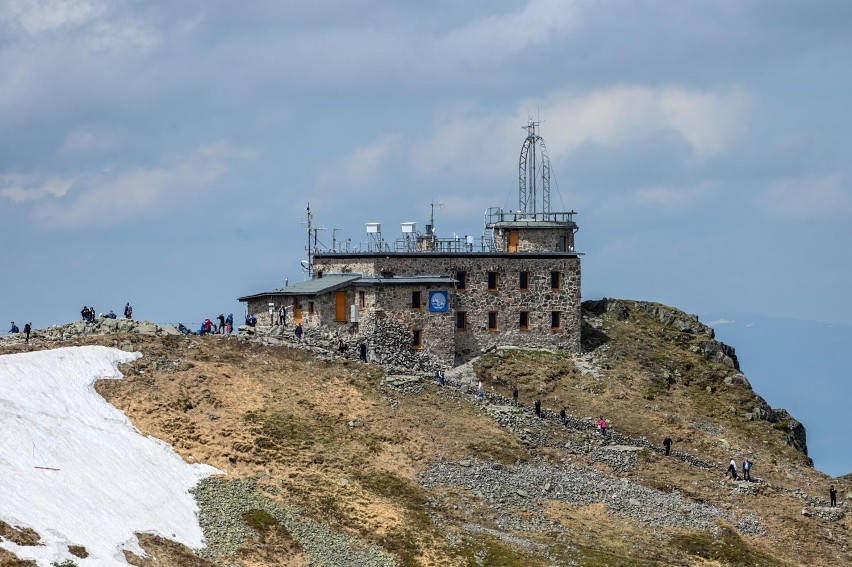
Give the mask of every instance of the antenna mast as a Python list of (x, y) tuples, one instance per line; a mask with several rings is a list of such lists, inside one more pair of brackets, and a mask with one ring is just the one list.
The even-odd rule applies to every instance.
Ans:
[(307, 269), (309, 279), (313, 279), (313, 255), (311, 238), (312, 236), (312, 219), (313, 215), (310, 209), (309, 202), (306, 209), (307, 213), (307, 253), (308, 257), (307, 262), (308, 262)]
[[(550, 162), (543, 138), (537, 132), (537, 128), (541, 123), (530, 118), (527, 126), (523, 127), (528, 133), (521, 150), (519, 161), (519, 211), (534, 216), (539, 212), (550, 213)], [(539, 192), (541, 196), (541, 211), (538, 210)]]

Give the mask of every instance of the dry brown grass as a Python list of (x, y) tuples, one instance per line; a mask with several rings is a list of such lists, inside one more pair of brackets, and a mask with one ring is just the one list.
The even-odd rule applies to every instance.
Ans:
[[(280, 488), (274, 499), (298, 506), (310, 516), (378, 544), (399, 555), (405, 565), (471, 565), (476, 553), (497, 565), (538, 565), (543, 558), (488, 537), (468, 538), (452, 549), (430, 517), (437, 514), (450, 532), (490, 514), (485, 502), (476, 503), (474, 519), (452, 505), (472, 495), (421, 489), (414, 477), (434, 460), (473, 457), (509, 464), (531, 457), (527, 448), (473, 405), (439, 392), (432, 385), (419, 395), (390, 394), (394, 404), (379, 390), (380, 372), (369, 366), (350, 362), (320, 363), (304, 352), (281, 347), (262, 347), (220, 337), (169, 337), (118, 336), (91, 338), (79, 343), (115, 345), (131, 340), (144, 358), (122, 368), (125, 380), (99, 382), (95, 389), (129, 416), (136, 427), (171, 444), (189, 462), (205, 462), (226, 471), (229, 478), (247, 478), (260, 473), (268, 475), (266, 483)], [(802, 500), (762, 485), (757, 496), (733, 495), (721, 465), (733, 456), (755, 455), (755, 475), (779, 487), (799, 488), (821, 497), (829, 479), (804, 464), (804, 459), (784, 443), (783, 434), (764, 422), (745, 422), (740, 416), (754, 394), (720, 382), (731, 370), (708, 362), (686, 349), (693, 338), (636, 317), (625, 323), (607, 319), (605, 329), (611, 340), (600, 380), (580, 373), (568, 356), (520, 350), (483, 358), (476, 368), (488, 387), (509, 395), (511, 383), (520, 383), (522, 404), (540, 395), (544, 406), (557, 411), (563, 404), (576, 417), (605, 415), (618, 431), (659, 441), (667, 434), (674, 438), (674, 448), (720, 464), (719, 470), (703, 470), (651, 453), (644, 453), (637, 469), (623, 476), (638, 483), (714, 505), (737, 515), (748, 512), (760, 517), (767, 529), (768, 537), (728, 539), (728, 548), (760, 558), (773, 557), (791, 564), (846, 565), (851, 544), (849, 518), (831, 526), (801, 516)], [(641, 523), (607, 513), (602, 504), (578, 509), (555, 501), (542, 503), (547, 513), (571, 533), (571, 545), (556, 544), (549, 534), (523, 534), (526, 538), (549, 545), (553, 553), (587, 565), (738, 564), (697, 535), (651, 529)], [(231, 561), (243, 565), (307, 564), (305, 556), (285, 533), (261, 530)], [(151, 558), (134, 558), (138, 565), (206, 565), (190, 551), (146, 536), (140, 539)], [(696, 429), (693, 422), (714, 422), (725, 428), (721, 438)], [(553, 448), (537, 451), (554, 464), (564, 458), (556, 441)], [(555, 440), (577, 434), (555, 428), (551, 435)], [(363, 426), (350, 428), (348, 421), (363, 420)], [(664, 379), (662, 367), (679, 377)], [(843, 495), (850, 487), (835, 481)]]

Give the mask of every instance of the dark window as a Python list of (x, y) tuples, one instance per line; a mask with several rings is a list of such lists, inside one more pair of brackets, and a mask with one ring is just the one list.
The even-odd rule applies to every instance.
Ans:
[(551, 289), (556, 290), (560, 289), (561, 285), (561, 273), (557, 271), (551, 271)]
[(315, 312), (315, 305), (314, 301), (309, 301), (309, 314), (314, 314)]
[(522, 330), (529, 330), (529, 312), (525, 311), (521, 311), (519, 319), (519, 328)]
[(559, 329), (561, 326), (561, 311), (551, 311), (551, 329)]
[(366, 304), (365, 297), (365, 291), (361, 290), (360, 292), (359, 290), (359, 307), (360, 309), (364, 309)]
[(412, 344), (413, 348), (418, 349), (422, 349), (422, 334), (421, 330), (417, 329), (412, 331)]
[(412, 308), (419, 309), (421, 308), (421, 292), (419, 291), (413, 291), (412, 294), (412, 302), (411, 304)]
[(521, 271), (519, 274), (519, 289), (525, 290), (529, 289), (529, 271)]
[(489, 271), (487, 280), (488, 290), (493, 291), (498, 290), (498, 272)]
[(456, 289), (461, 290), (466, 290), (466, 271), (457, 271), (455, 279), (457, 280)]
[(456, 314), (456, 327), (457, 331), (462, 331), (466, 330), (467, 325), (466, 324), (466, 312), (462, 311), (458, 311)]
[(497, 316), (498, 312), (494, 311), (488, 312), (488, 331), (497, 331)]

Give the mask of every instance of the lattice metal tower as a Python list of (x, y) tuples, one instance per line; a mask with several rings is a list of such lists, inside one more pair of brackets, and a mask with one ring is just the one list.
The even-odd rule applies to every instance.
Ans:
[(540, 123), (529, 119), (528, 126), (523, 127), (528, 133), (521, 150), (519, 161), (519, 212), (534, 216), (538, 213), (550, 213), (550, 175), (551, 167), (544, 140), (536, 131)]

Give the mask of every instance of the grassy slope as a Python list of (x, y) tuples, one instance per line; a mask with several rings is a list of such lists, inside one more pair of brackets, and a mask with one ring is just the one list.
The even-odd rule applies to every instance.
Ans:
[[(465, 536), (461, 524), (472, 521), (487, 525), (488, 505), (480, 501), (473, 516), (457, 503), (472, 496), (448, 490), (424, 490), (414, 479), (432, 460), (473, 457), (508, 464), (532, 458), (528, 448), (466, 400), (428, 386), (424, 394), (382, 394), (378, 369), (352, 362), (319, 363), (304, 351), (248, 345), (235, 339), (121, 336), (85, 339), (85, 344), (120, 344), (129, 339), (145, 356), (124, 369), (125, 380), (99, 382), (97, 391), (129, 415), (140, 431), (166, 440), (189, 461), (203, 461), (226, 471), (229, 479), (262, 477), (272, 490), (265, 496), (279, 503), (295, 504), (312, 518), (375, 543), (398, 555), (404, 564), (471, 565), (531, 565), (546, 564), (542, 556), (487, 535)], [(828, 481), (784, 442), (784, 434), (767, 422), (746, 422), (742, 416), (755, 396), (746, 386), (728, 386), (722, 382), (733, 370), (707, 361), (687, 349), (697, 338), (658, 323), (634, 309), (626, 322), (605, 313), (599, 324), (610, 339), (598, 354), (599, 379), (581, 372), (567, 355), (516, 350), (484, 357), (474, 366), (488, 389), (508, 394), (511, 382), (520, 384), (522, 404), (540, 395), (544, 406), (556, 410), (563, 405), (576, 417), (605, 415), (618, 431), (659, 441), (667, 434), (674, 438), (674, 448), (720, 464), (718, 470), (706, 471), (644, 451), (638, 468), (621, 476), (664, 491), (678, 490), (684, 495), (736, 513), (748, 510), (763, 519), (767, 537), (741, 537), (725, 526), (718, 539), (701, 533), (652, 529), (635, 521), (607, 514), (603, 504), (580, 508), (556, 502), (541, 503), (548, 513), (569, 529), (570, 541), (557, 541), (549, 533), (519, 535), (549, 548), (550, 555), (584, 565), (723, 564), (735, 565), (848, 564), (850, 519), (829, 525), (800, 515), (804, 503), (783, 490), (799, 488), (814, 496), (824, 496)], [(245, 565), (306, 564), (306, 555), (285, 533), (255, 525), (256, 535), (227, 561)], [(756, 496), (734, 495), (724, 480), (724, 462), (748, 454), (755, 458), (755, 474), (779, 489), (761, 488)], [(143, 542), (158, 553), (144, 565), (186, 565), (189, 551), (152, 540)], [(566, 456), (550, 448), (535, 454), (555, 465)], [(717, 424), (724, 432), (714, 436), (692, 426), (693, 422)], [(464, 536), (456, 545), (448, 544), (446, 532)], [(363, 427), (350, 427), (349, 421), (363, 419)], [(606, 465), (589, 464), (609, 475)], [(552, 435), (577, 436), (560, 430)]]

